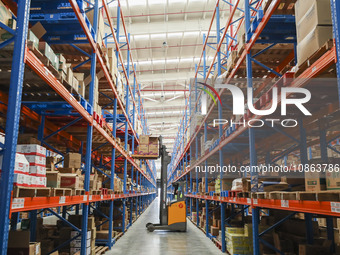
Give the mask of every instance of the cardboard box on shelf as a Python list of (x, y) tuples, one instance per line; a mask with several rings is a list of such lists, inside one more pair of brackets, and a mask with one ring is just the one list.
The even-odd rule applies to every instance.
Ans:
[(17, 152), (22, 153), (26, 155), (37, 155), (41, 156), (46, 157), (46, 148), (37, 144), (18, 144), (17, 147)]
[(305, 190), (308, 191), (313, 191), (311, 192), (325, 190), (325, 184), (321, 182), (322, 180), (319, 172), (305, 172)]
[(149, 140), (149, 145), (157, 145), (158, 147), (159, 143), (159, 137), (151, 137), (150, 135)]
[(39, 45), (39, 39), (30, 29), (28, 32), (28, 42), (31, 42), (33, 44), (34, 48), (38, 49)]
[(66, 76), (67, 74), (67, 63), (65, 57), (64, 58), (63, 54), (59, 53), (55, 54), (58, 56), (59, 60), (59, 62), (58, 71), (63, 72)]
[[(24, 155), (19, 153), (16, 153), (15, 164), (14, 169), (14, 173), (28, 174), (29, 172), (29, 167), (30, 167), (29, 163)], [(0, 155), (0, 166), (1, 168), (3, 159), (3, 155)]]
[(31, 134), (19, 134), (18, 137), (18, 144), (40, 144), (40, 142), (36, 137), (35, 135)]
[(211, 226), (210, 229), (210, 233), (214, 236), (218, 236), (219, 234), (219, 228), (214, 226)]
[(149, 136), (147, 135), (141, 135), (140, 137), (139, 135), (139, 140), (140, 144), (144, 145), (148, 145), (149, 143)]
[(330, 3), (329, 1), (312, 1), (312, 3), (308, 2), (308, 4), (310, 7), (305, 13), (304, 15), (300, 17), (299, 13), (302, 12), (298, 9), (294, 9), (298, 14), (296, 22), (297, 38), (297, 42), (300, 43), (310, 32), (314, 30), (316, 26), (332, 26), (332, 19)]
[(38, 165), (33, 165), (35, 166), (30, 166), (29, 169), (29, 174), (35, 176), (45, 177), (46, 175), (46, 167)]
[(60, 188), (60, 184), (61, 178), (60, 173), (57, 171), (47, 171), (46, 173), (47, 183), (47, 187)]
[(66, 80), (69, 85), (72, 86), (73, 82), (74, 75), (73, 74), (73, 70), (71, 66), (71, 64), (66, 64), (67, 67)]
[(46, 167), (46, 158), (45, 156), (29, 155), (25, 155), (26, 158), (30, 165), (31, 166), (38, 165)]
[(149, 144), (149, 154), (152, 155), (158, 155), (159, 153), (159, 149), (158, 144)]
[(77, 153), (68, 153), (65, 155), (64, 162), (64, 167), (67, 168), (81, 168), (81, 154)]
[(38, 39), (41, 39), (46, 33), (47, 32), (43, 26), (40, 22), (38, 22), (32, 26), (31, 29), (31, 30), (35, 35)]
[(76, 174), (60, 174), (60, 187), (63, 188), (72, 188), (79, 189), (83, 186), (82, 185), (80, 181), (80, 177)]
[(302, 40), (298, 43), (297, 47), (297, 51), (298, 65), (300, 66), (329, 40), (334, 37), (333, 36), (333, 31), (331, 26), (317, 26)]
[(148, 155), (149, 153), (149, 147), (148, 145), (140, 144), (138, 147), (138, 154), (143, 155)]
[(41, 246), (39, 242), (33, 242), (35, 243), (30, 242), (30, 232), (28, 231), (23, 231), (17, 230), (19, 231), (10, 231), (9, 233), (8, 246), (7, 254), (10, 255), (24, 254), (31, 255), (40, 255), (41, 253)]
[(330, 2), (327, 0), (297, 0), (295, 4), (295, 17), (297, 25), (306, 14), (307, 12), (311, 12), (309, 11), (314, 8), (315, 9), (323, 15), (327, 13), (329, 13), (329, 15), (331, 15), (330, 12), (331, 7), (330, 6)]
[(63, 173), (67, 173), (81, 175), (82, 171), (81, 169), (75, 168), (58, 168), (58, 172)]
[(329, 171), (326, 171), (326, 186), (327, 190), (340, 190), (340, 173), (336, 171), (332, 170), (334, 171), (327, 170)]

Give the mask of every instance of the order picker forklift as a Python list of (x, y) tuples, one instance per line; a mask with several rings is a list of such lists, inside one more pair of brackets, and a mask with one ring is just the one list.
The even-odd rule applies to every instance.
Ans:
[(150, 223), (146, 224), (147, 230), (151, 232), (155, 230), (164, 230), (186, 232), (187, 227), (186, 224), (186, 207), (184, 193), (184, 182), (178, 182), (174, 184), (174, 200), (167, 202), (167, 167), (170, 162), (171, 158), (166, 150), (166, 146), (162, 144), (162, 136), (159, 139), (159, 153), (161, 160), (161, 184), (160, 201), (160, 210), (159, 215), (160, 223), (156, 224)]

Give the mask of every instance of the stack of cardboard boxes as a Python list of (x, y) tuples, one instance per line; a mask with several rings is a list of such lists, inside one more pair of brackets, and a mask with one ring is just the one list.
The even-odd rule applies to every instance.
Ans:
[(296, 30), (297, 28), (297, 50), (298, 66), (301, 66), (311, 56), (329, 40), (333, 38), (332, 23), (332, 19), (330, 1), (326, 0), (298, 0), (295, 4)]
[(139, 137), (139, 141), (138, 154), (141, 155), (147, 155), (158, 156), (159, 154), (159, 144), (158, 137), (153, 137), (146, 135), (142, 135)]
[(77, 153), (69, 153), (65, 155), (64, 162), (64, 168), (57, 168), (60, 173), (60, 187), (63, 188), (83, 189), (84, 179), (82, 174), (81, 173), (81, 154)]
[(24, 231), (10, 231), (9, 233), (7, 254), (10, 255), (24, 254), (31, 255), (41, 255), (41, 246), (40, 242), (30, 242), (30, 231), (26, 230)]
[(46, 187), (46, 148), (43, 147), (37, 144), (23, 144), (21, 145), (17, 145), (17, 152), (23, 154), (26, 158), (29, 164), (30, 187)]
[[(14, 186), (29, 187), (31, 186), (31, 180), (29, 174), (29, 163), (23, 154), (17, 153), (16, 152), (16, 157), (15, 161), (13, 183)], [(2, 167), (3, 159), (3, 155), (0, 155), (0, 167)]]

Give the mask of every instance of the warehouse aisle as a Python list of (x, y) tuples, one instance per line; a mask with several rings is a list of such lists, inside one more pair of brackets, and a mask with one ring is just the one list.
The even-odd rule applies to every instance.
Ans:
[(156, 223), (159, 222), (159, 200), (157, 197), (154, 202), (149, 207), (124, 235), (117, 242), (109, 252), (105, 253), (107, 255), (125, 254), (126, 255), (144, 254), (151, 255), (189, 255), (206, 254), (204, 255), (222, 254), (222, 252), (195, 226), (188, 220), (188, 229), (186, 233), (173, 232), (157, 231), (150, 233), (147, 231), (145, 226), (148, 222), (152, 222)]

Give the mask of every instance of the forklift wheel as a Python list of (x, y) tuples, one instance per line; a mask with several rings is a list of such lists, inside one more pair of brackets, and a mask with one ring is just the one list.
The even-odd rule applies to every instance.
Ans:
[(155, 229), (154, 225), (151, 223), (147, 226), (147, 229), (149, 232), (153, 232)]
[(153, 223), (147, 223), (146, 226), (146, 228), (149, 228), (147, 227)]

